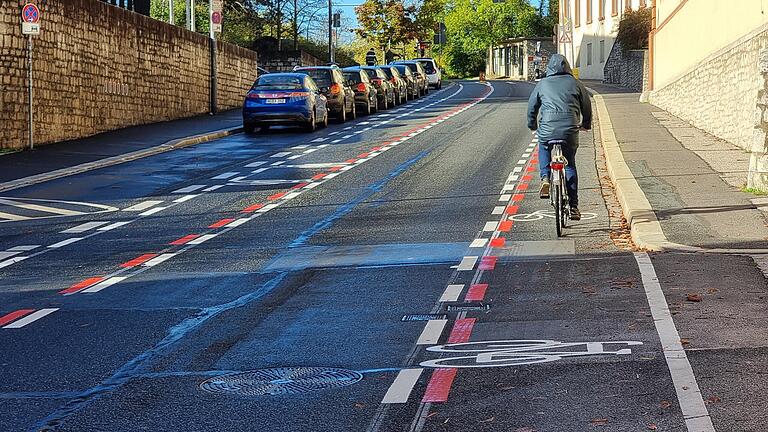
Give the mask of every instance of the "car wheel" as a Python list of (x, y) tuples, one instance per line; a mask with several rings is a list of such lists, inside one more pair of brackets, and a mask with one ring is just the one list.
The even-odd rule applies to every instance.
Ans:
[(429, 94), (429, 86), (427, 86), (424, 91), (425, 96), (426, 95)]
[(438, 90), (442, 89), (442, 81), (439, 81), (437, 87)]
[(351, 119), (356, 119), (357, 117), (356, 109), (356, 105), (354, 103), (352, 106)]
[(339, 114), (337, 117), (338, 122), (341, 123), (345, 123), (347, 120), (347, 113), (345, 104), (342, 104), (342, 109), (341, 109)]
[(308, 132), (313, 132), (317, 129), (316, 116), (314, 108), (313, 110), (310, 114), (310, 118), (308, 122), (305, 126), (305, 130)]
[(243, 127), (244, 132), (247, 134), (253, 134), (255, 130), (256, 126), (253, 124), (244, 124)]
[(327, 109), (325, 114), (324, 119), (321, 123), (321, 127), (323, 128), (327, 128), (329, 124), (329, 115)]

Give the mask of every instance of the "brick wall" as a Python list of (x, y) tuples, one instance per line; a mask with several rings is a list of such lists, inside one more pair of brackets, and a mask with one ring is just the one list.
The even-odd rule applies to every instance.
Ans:
[[(35, 100), (36, 142), (42, 144), (78, 138), (124, 127), (185, 117), (208, 112), (210, 87), (210, 50), (208, 37), (94, 0), (48, 0), (42, 11), (42, 34), (34, 38)], [(27, 122), (26, 38), (21, 34), (19, 18), (21, 0), (0, 1), (0, 83), (2, 87), (0, 98), (0, 149), (26, 146)], [(218, 98), (219, 110), (240, 106), (243, 96), (255, 78), (257, 57), (255, 52), (218, 41)]]
[(758, 114), (757, 103), (758, 91), (763, 87), (763, 80), (758, 67), (758, 60), (761, 50), (768, 45), (768, 31), (763, 31), (740, 40), (709, 57), (691, 70), (663, 88), (655, 89), (650, 95), (650, 102), (699, 128), (719, 137), (747, 150), (752, 150)]
[(647, 50), (632, 50), (624, 51), (618, 42), (615, 42), (604, 67), (604, 82), (607, 83), (621, 86), (637, 92), (642, 92), (647, 88), (649, 67)]
[(298, 51), (288, 50), (290, 51), (272, 52), (268, 52), (261, 55), (262, 61), (260, 66), (271, 72), (291, 72), (295, 66), (315, 66), (324, 64), (323, 61), (303, 51)]

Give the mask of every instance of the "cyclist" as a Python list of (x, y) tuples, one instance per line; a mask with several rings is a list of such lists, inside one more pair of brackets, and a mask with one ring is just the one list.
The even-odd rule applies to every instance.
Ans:
[(547, 65), (546, 76), (536, 86), (529, 99), (528, 108), (528, 126), (530, 130), (538, 130), (539, 152), (539, 167), (541, 179), (540, 196), (543, 200), (549, 198), (550, 188), (550, 147), (547, 143), (552, 140), (564, 140), (568, 143), (562, 147), (562, 152), (568, 162), (566, 169), (566, 182), (570, 208), (570, 219), (580, 221), (581, 215), (578, 206), (578, 178), (575, 157), (578, 146), (578, 130), (590, 130), (592, 125), (592, 113), (589, 95), (582, 83), (573, 77), (571, 68), (566, 58), (560, 54), (553, 54)]

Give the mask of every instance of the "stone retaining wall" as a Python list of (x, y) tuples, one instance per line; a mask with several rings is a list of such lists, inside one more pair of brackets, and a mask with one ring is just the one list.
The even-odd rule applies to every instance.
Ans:
[(604, 82), (609, 84), (618, 85), (632, 90), (638, 92), (642, 92), (647, 88), (649, 67), (647, 50), (632, 50), (624, 51), (618, 42), (615, 42), (604, 67)]
[[(34, 38), (35, 128), (36, 144), (43, 144), (84, 137), (119, 128), (192, 116), (209, 111), (210, 79), (210, 45), (207, 36), (189, 31), (95, 0), (48, 0), (41, 12), (42, 34)], [(26, 39), (21, 33), (19, 18), (21, 0), (0, 1), (0, 83), (2, 87), (0, 98), (0, 148), (17, 148), (27, 145), (27, 119)], [(257, 57), (255, 52), (218, 41), (218, 109), (240, 107), (244, 95), (256, 76)]]
[(291, 51), (261, 53), (262, 63), (259, 65), (270, 72), (291, 72), (295, 66), (315, 66), (324, 64), (324, 62), (304, 51)]

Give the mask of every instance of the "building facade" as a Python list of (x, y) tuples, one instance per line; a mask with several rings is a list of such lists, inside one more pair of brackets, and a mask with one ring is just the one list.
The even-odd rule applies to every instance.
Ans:
[(486, 64), (486, 75), (490, 77), (506, 77), (513, 80), (524, 80), (531, 81), (544, 74), (550, 56), (557, 52), (551, 38), (514, 38), (489, 48), (488, 57)]
[(579, 77), (583, 79), (603, 80), (604, 76), (604, 68), (613, 47), (618, 30), (619, 23), (625, 11), (648, 7), (651, 0), (560, 0), (560, 21), (561, 27), (572, 28), (572, 43), (561, 42), (563, 34), (558, 34), (558, 51), (567, 57), (572, 66), (578, 69)]

